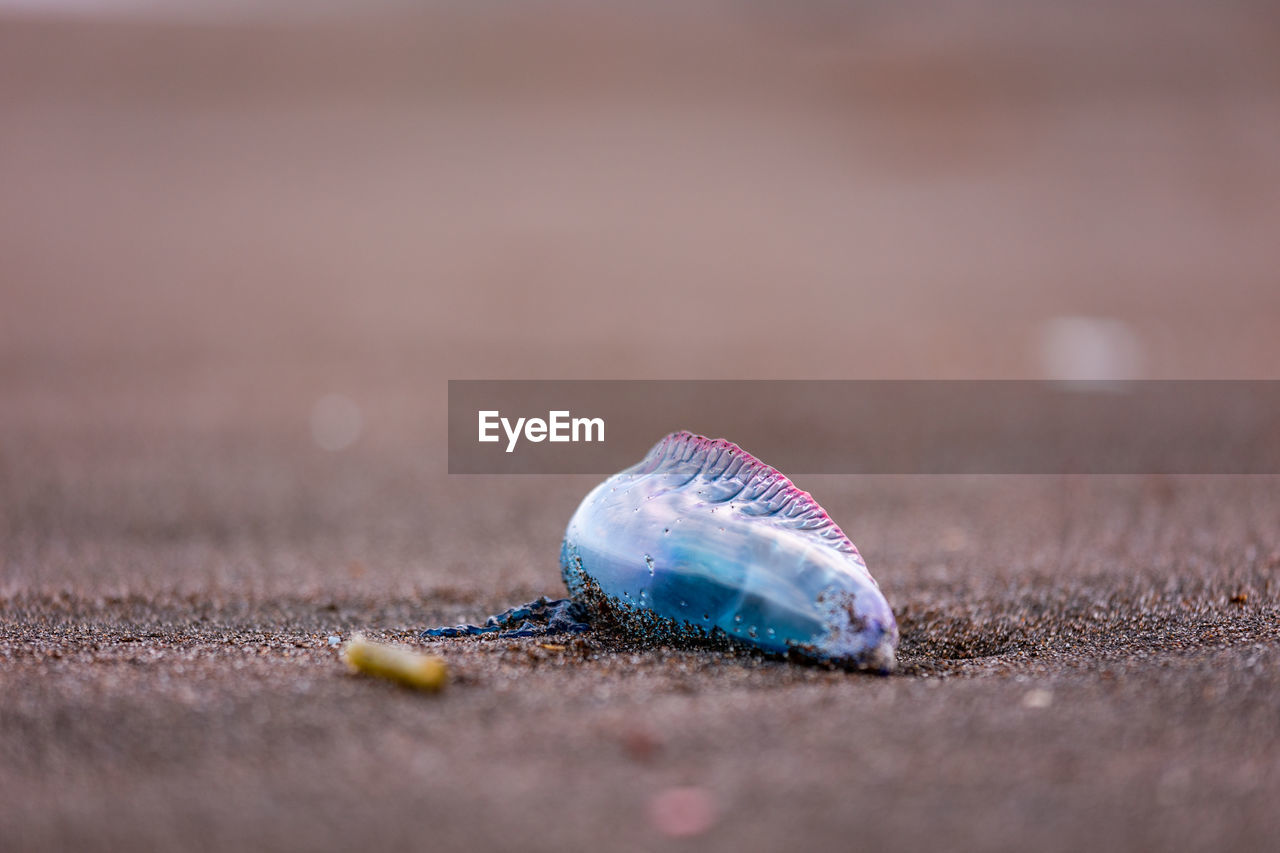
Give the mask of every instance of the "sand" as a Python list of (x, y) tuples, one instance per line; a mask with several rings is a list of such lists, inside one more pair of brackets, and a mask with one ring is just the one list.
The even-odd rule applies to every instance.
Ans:
[[(730, 653), (626, 646), (604, 637), (418, 642), (420, 628), (473, 620), (561, 588), (557, 558), (562, 529), (593, 477), (448, 477), (443, 450), (447, 378), (1043, 377), (1039, 335), (1058, 316), (1099, 315), (1121, 322), (1140, 343), (1144, 377), (1271, 377), (1277, 362), (1275, 120), (1274, 30), (1263, 7), (1177, 13), (1127, 5), (1070, 17), (1046, 11), (928, 19), (907, 12), (778, 16), (740, 9), (680, 21), (574, 14), (509, 22), (405, 15), (378, 22), (225, 25), (6, 18), (0, 25), (0, 185), (0, 848), (53, 849), (801, 849), (1267, 850), (1280, 830), (1280, 479), (1264, 477), (806, 477), (801, 480), (856, 541), (900, 620), (900, 671), (884, 679)], [(359, 632), (442, 654), (454, 680), (428, 696), (347, 673), (329, 639)], [(362, 423), (355, 443), (331, 452), (313, 423), (317, 402), (336, 392), (356, 404)]]

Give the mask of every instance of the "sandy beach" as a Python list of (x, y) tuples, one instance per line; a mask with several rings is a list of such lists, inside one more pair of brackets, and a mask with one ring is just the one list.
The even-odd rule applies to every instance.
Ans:
[[(1280, 831), (1280, 477), (807, 476), (800, 479), (857, 544), (900, 621), (900, 672), (884, 679), (732, 653), (627, 645), (595, 634), (557, 640), (418, 641), (421, 628), (476, 620), (540, 595), (563, 595), (557, 556), (566, 521), (598, 477), (449, 477), (444, 446), (449, 378), (1061, 378), (1052, 329), (1103, 330), (1086, 365), (1130, 378), (1276, 378), (1279, 361), (1280, 29), (1264, 4), (1192, 9), (1129, 3), (1077, 10), (995, 3), (966, 14), (812, 5), (782, 15), (752, 3), (653, 13), (563, 5), (522, 12), (387, 8), (364, 17), (218, 18), (3, 12), (0, 23), (0, 827), (3, 849), (704, 849), (1263, 850)], [(454, 680), (429, 696), (347, 673), (329, 639), (359, 632), (442, 654)], [(353, 407), (350, 436), (325, 425), (333, 395)], [(702, 811), (682, 824), (664, 812), (691, 798)]]

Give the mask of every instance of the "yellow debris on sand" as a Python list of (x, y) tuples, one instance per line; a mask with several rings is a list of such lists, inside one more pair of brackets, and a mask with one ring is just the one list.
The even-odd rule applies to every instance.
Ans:
[(352, 671), (391, 680), (406, 686), (425, 691), (438, 691), (444, 687), (448, 679), (448, 667), (444, 660), (436, 656), (416, 652), (400, 647), (371, 641), (357, 634), (343, 648), (342, 657)]

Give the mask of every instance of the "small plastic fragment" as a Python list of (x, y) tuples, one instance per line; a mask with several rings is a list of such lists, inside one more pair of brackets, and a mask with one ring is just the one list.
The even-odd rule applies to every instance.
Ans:
[(444, 687), (448, 679), (448, 668), (444, 660), (436, 656), (415, 652), (399, 647), (370, 641), (356, 634), (343, 649), (342, 657), (352, 671), (391, 680), (411, 688), (428, 691), (438, 691)]

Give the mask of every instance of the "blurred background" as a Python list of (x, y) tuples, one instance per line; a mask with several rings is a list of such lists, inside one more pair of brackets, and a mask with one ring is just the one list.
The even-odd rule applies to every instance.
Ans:
[[(686, 3), (0, 0), (0, 594), (8, 624), (186, 625), (201, 649), (199, 619), (247, 633), (338, 630), (328, 622), (397, 628), (472, 618), (558, 587), (558, 537), (590, 480), (446, 477), (446, 380), (453, 378), (1280, 378), (1280, 13), (1271, 2), (867, 3), (817, 0)], [(955, 613), (967, 584), (991, 582), (1019, 603), (1026, 583), (1085, 605), (1148, 580), (1164, 593), (1225, 601), (1240, 588), (1274, 604), (1274, 489), (1262, 482), (972, 482), (805, 480), (857, 541), (893, 602)], [(159, 801), (172, 811), (170, 841), (201, 825), (225, 841), (242, 832), (313, 831), (321, 844), (340, 829), (311, 820), (324, 789), (272, 807), (271, 792), (351, 769), (358, 755), (307, 765), (318, 746), (293, 727), (268, 728), (239, 704), (207, 716), (140, 710), (129, 696), (167, 695), (149, 676), (58, 675), (37, 662), (8, 680), (9, 820), (39, 839), (134, 841)], [(296, 746), (274, 770), (237, 776), (216, 758), (246, 730)], [(504, 779), (508, 810), (475, 818), (493, 834), (541, 815), (519, 775)], [(1123, 826), (1128, 813), (1100, 799), (1066, 815), (1069, 826)], [(1052, 833), (1035, 801), (1013, 810), (1012, 827)], [(223, 684), (225, 661), (210, 652), (211, 696), (243, 695)], [(1216, 807), (1169, 826), (1211, 827), (1235, 814)], [(1081, 592), (1057, 587), (1116, 568), (1124, 574)], [(145, 768), (144, 781), (114, 788), (120, 760)], [(153, 753), (152, 729), (200, 755)], [(582, 773), (622, 799), (631, 780)], [(816, 798), (841, 788), (794, 768)], [(405, 752), (391, 740), (374, 750), (385, 767)], [(773, 800), (744, 798), (729, 803), (747, 816)], [(281, 682), (271, 669), (254, 684), (269, 697)], [(1097, 796), (1131, 790), (1122, 771)], [(959, 791), (1014, 778), (998, 770)], [(118, 753), (93, 752), (121, 730)], [(243, 825), (245, 798), (266, 797)], [(99, 715), (105, 697), (130, 713)]]
[(227, 505), (212, 512), (232, 531), (253, 526), (250, 493), (291, 505), (333, 502), (352, 488), (304, 488), (302, 470), (380, 471), (384, 487), (413, 502), (443, 468), (447, 378), (1275, 378), (1280, 360), (1280, 15), (1270, 3), (972, 3), (961, 9), (820, 1), (676, 3), (241, 3), (128, 0), (3, 0), (0, 9), (0, 445), (10, 528), (43, 501), (65, 520), (120, 511), (184, 524), (225, 491)]
[[(959, 9), (856, 3), (396, 3), (351, 4), (5, 0), (0, 35), (0, 240), (5, 389), (26, 394), (78, 378), (99, 391), (120, 381), (147, 395), (340, 383), (388, 383), (438, 397), (441, 377), (1027, 377), (1083, 370), (1178, 378), (1273, 377), (1280, 291), (1275, 281), (1280, 210), (1280, 17), (1269, 3), (975, 3)], [(1064, 338), (1119, 351), (1111, 368), (1061, 354)]]

